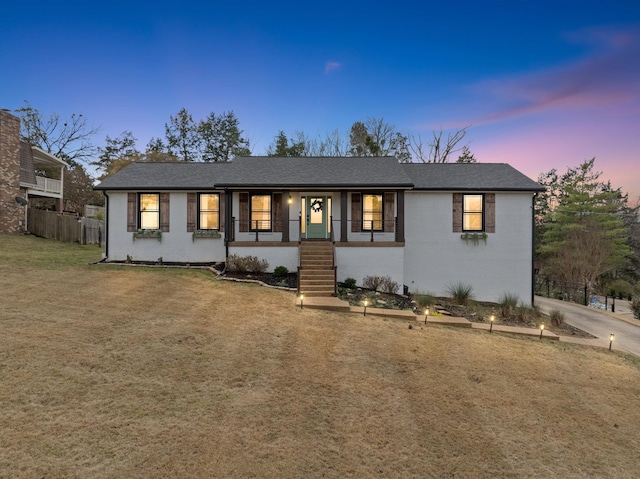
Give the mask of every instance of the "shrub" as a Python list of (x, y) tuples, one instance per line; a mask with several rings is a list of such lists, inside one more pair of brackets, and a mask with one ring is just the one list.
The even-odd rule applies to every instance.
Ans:
[(379, 290), (381, 286), (383, 281), (383, 277), (379, 276), (366, 276), (363, 280), (363, 287), (376, 291), (378, 291)]
[(550, 320), (552, 325), (558, 327), (562, 326), (564, 323), (564, 313), (558, 310), (554, 309), (549, 313)]
[(356, 280), (353, 278), (346, 278), (343, 283), (346, 288), (350, 289), (354, 289), (356, 286)]
[(435, 303), (435, 296), (429, 293), (423, 294), (414, 294), (414, 298), (417, 305), (421, 310), (432, 307)]
[(636, 319), (640, 319), (640, 298), (637, 298), (632, 301), (630, 306), (634, 316)]
[(246, 256), (247, 271), (254, 273), (264, 273), (268, 269), (269, 265), (267, 260), (261, 259), (255, 256)]
[(288, 268), (284, 266), (278, 266), (274, 269), (273, 274), (273, 276), (277, 278), (283, 278), (287, 276), (289, 272)]
[(472, 285), (465, 284), (461, 282), (457, 282), (447, 286), (447, 291), (450, 297), (457, 303), (461, 305), (465, 305), (474, 298), (473, 289)]
[(227, 271), (232, 272), (246, 272), (246, 261), (245, 263), (244, 258), (236, 254), (233, 254), (227, 257), (226, 266)]
[(519, 299), (517, 295), (507, 292), (500, 296), (498, 300), (498, 304), (500, 307), (500, 316), (504, 318), (508, 318), (512, 315), (518, 304)]
[(396, 294), (399, 289), (399, 287), (398, 283), (392, 280), (389, 276), (386, 276), (382, 278), (382, 283), (381, 287), (384, 292), (392, 294)]
[(255, 256), (241, 256), (234, 254), (227, 257), (227, 271), (232, 272), (241, 272), (264, 273), (268, 268), (268, 262), (265, 260), (261, 260)]
[(608, 291), (610, 296), (615, 296), (622, 300), (623, 297), (627, 297), (632, 294), (633, 288), (631, 284), (624, 280), (620, 279), (617, 279), (608, 284)]

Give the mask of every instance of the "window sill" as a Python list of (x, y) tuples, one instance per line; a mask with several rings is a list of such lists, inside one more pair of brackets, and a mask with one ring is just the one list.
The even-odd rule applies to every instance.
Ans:
[(221, 233), (217, 230), (197, 230), (192, 233), (192, 240), (199, 239), (216, 239), (221, 238)]
[(478, 245), (481, 239), (486, 245), (488, 236), (486, 232), (479, 232), (475, 233), (467, 232), (461, 235), (461, 239), (463, 239), (468, 244), (470, 240), (474, 245)]
[(161, 242), (162, 234), (162, 230), (139, 230), (133, 233), (133, 240), (140, 239), (156, 239)]

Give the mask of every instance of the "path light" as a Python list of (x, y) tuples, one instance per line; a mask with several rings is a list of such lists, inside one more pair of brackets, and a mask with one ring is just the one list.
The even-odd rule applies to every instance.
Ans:
[(300, 300), (300, 304), (302, 310), (303, 308), (303, 306), (304, 294), (301, 292), (299, 296)]
[(491, 315), (489, 319), (490, 319), (490, 328), (489, 332), (492, 333), (492, 329), (494, 321), (495, 321), (495, 315)]
[(427, 324), (427, 320), (429, 312), (429, 308), (426, 308), (425, 311), (425, 325)]
[(366, 298), (363, 303), (364, 305), (364, 316), (366, 316), (366, 313), (368, 304), (368, 300)]
[(615, 336), (612, 332), (609, 337), (609, 351), (613, 350), (612, 349), (612, 344), (615, 338)]
[(541, 323), (540, 328), (540, 338), (538, 339), (542, 339), (543, 333), (545, 327), (544, 323)]

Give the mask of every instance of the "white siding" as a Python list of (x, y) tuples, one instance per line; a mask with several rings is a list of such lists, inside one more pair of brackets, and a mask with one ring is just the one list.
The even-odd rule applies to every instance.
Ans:
[(338, 281), (343, 281), (347, 278), (352, 278), (356, 279), (358, 285), (362, 285), (364, 277), (369, 276), (388, 276), (399, 285), (399, 293), (402, 293), (404, 281), (403, 266), (404, 247), (371, 247), (349, 246), (347, 247), (336, 247), (336, 253), (337, 275)]
[(169, 201), (170, 213), (169, 232), (162, 232), (161, 241), (150, 238), (133, 240), (133, 232), (127, 232), (127, 192), (108, 192), (108, 260), (121, 261), (126, 260), (128, 255), (135, 261), (157, 261), (161, 256), (164, 262), (210, 262), (225, 261), (224, 233), (218, 238), (193, 240), (191, 232), (187, 232), (187, 192), (171, 192)]
[(477, 300), (496, 301), (506, 292), (516, 294), (524, 304), (530, 304), (532, 280), (532, 193), (495, 193), (495, 210), (496, 218), (495, 233), (489, 233), (486, 244), (481, 239), (477, 245), (461, 239), (461, 233), (453, 233), (452, 193), (414, 192), (405, 193), (406, 220), (405, 229), (406, 244), (404, 261), (405, 269), (405, 283), (411, 292), (431, 293), (440, 296), (447, 296), (447, 286), (459, 282), (471, 285)]

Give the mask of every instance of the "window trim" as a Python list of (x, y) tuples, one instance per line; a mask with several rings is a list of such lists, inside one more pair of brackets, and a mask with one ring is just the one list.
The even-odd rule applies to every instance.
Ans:
[[(162, 225), (161, 216), (161, 194), (158, 192), (140, 192), (137, 196), (137, 224), (138, 230), (160, 230)], [(157, 228), (143, 228), (142, 225), (142, 195), (155, 195), (157, 198), (157, 210), (146, 210), (146, 212), (155, 212), (157, 215)]]
[[(196, 229), (204, 231), (220, 231), (220, 212), (221, 201), (219, 192), (198, 192), (196, 198), (197, 198), (196, 207)], [(213, 210), (202, 210), (201, 205), (201, 199), (202, 195), (214, 195), (218, 197), (218, 205), (217, 209)], [(217, 215), (217, 228), (206, 228), (202, 227), (201, 222), (201, 215), (203, 212), (208, 213), (215, 212)]]
[[(365, 231), (370, 232), (373, 230), (375, 232), (385, 232), (384, 224), (385, 225), (385, 192), (363, 192), (361, 195), (361, 231)], [(374, 224), (378, 221), (376, 220), (365, 220), (365, 196), (380, 196), (381, 199), (380, 204), (380, 209), (381, 219), (379, 220), (380, 228), (374, 228)], [(369, 222), (369, 226), (367, 227), (365, 222)]]
[[(273, 193), (249, 193), (248, 211), (249, 223), (249, 231), (252, 232), (273, 232)], [(254, 197), (258, 196), (263, 196), (269, 198), (269, 203), (268, 210), (259, 210), (263, 214), (268, 211), (268, 228), (255, 228), (253, 218), (254, 211), (253, 207)]]
[[(485, 232), (486, 228), (486, 201), (484, 193), (463, 193), (462, 196), (462, 232)], [(472, 196), (477, 196), (481, 197), (481, 209), (480, 213), (481, 217), (481, 229), (465, 229), (465, 219), (466, 215), (474, 214), (478, 215), (478, 211), (467, 211), (465, 208), (465, 198)]]

